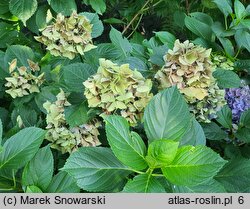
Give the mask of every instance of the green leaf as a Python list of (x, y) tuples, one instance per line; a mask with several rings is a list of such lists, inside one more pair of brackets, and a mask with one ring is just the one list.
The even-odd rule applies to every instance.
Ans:
[(232, 128), (232, 112), (230, 108), (226, 105), (218, 112), (217, 111), (217, 116), (216, 120), (224, 127), (230, 129)]
[(107, 18), (109, 19), (104, 19), (103, 21), (104, 23), (113, 24), (125, 24), (125, 22), (119, 19), (115, 18)]
[(85, 12), (83, 13), (79, 13), (82, 14), (87, 17), (90, 22), (93, 26), (92, 28), (92, 32), (91, 34), (92, 38), (96, 38), (100, 36), (103, 32), (104, 31), (104, 27), (101, 20), (100, 20), (98, 15), (94, 13)]
[(34, 185), (30, 185), (32, 186), (27, 186), (25, 193), (43, 193), (41, 189), (38, 187)]
[(240, 119), (240, 123), (239, 123), (241, 127), (245, 127), (250, 128), (250, 109), (245, 111), (241, 114)]
[(231, 0), (213, 0), (213, 1), (217, 6), (219, 9), (224, 15), (224, 16), (228, 17), (227, 16), (233, 13), (231, 5)]
[(50, 0), (50, 5), (53, 10), (58, 13), (61, 13), (66, 16), (72, 15), (71, 14), (74, 10), (77, 11), (77, 6), (75, 2), (75, 0)]
[(217, 68), (216, 71), (213, 72), (213, 76), (217, 81), (218, 86), (221, 88), (238, 88), (240, 86), (241, 82), (239, 76), (234, 72), (229, 70), (225, 70), (220, 68)]
[(35, 16), (36, 22), (37, 27), (40, 29), (45, 28), (47, 26), (46, 22), (47, 12), (49, 8), (47, 5), (42, 6), (38, 7), (38, 9)]
[(240, 20), (241, 19), (244, 17), (245, 13), (245, 8), (243, 4), (238, 0), (235, 0), (234, 3), (234, 9), (236, 16), (236, 18)]
[(250, 59), (246, 60), (239, 60), (235, 61), (234, 65), (235, 65), (236, 68), (242, 69), (246, 69), (250, 70)]
[(16, 27), (11, 24), (9, 24), (4, 22), (0, 22), (0, 48), (5, 48), (9, 45), (10, 45), (16, 40), (18, 36), (18, 32), (16, 28)]
[(0, 118), (0, 148), (1, 146), (2, 141), (3, 131), (2, 120)]
[(144, 120), (145, 130), (150, 143), (151, 141), (161, 139), (180, 140), (186, 132), (190, 125), (191, 121), (191, 116), (187, 105), (182, 95), (181, 95), (176, 87), (171, 87), (161, 92), (154, 96), (147, 106), (144, 113)]
[(234, 51), (234, 47), (232, 43), (229, 39), (225, 38), (219, 37), (219, 41), (220, 41), (226, 53), (227, 54), (231, 56), (232, 57), (233, 57), (235, 53)]
[(25, 167), (23, 171), (22, 178), (22, 185), (28, 186), (32, 186), (33, 185), (39, 187), (44, 192), (49, 185), (52, 179), (53, 174), (54, 162), (52, 153), (50, 149), (50, 148), (49, 144), (48, 146), (41, 148), (31, 160)]
[(24, 66), (29, 66), (27, 60), (28, 59), (35, 61), (34, 60), (34, 54), (31, 48), (27, 47), (28, 46), (18, 45), (12, 45), (7, 48), (4, 58), (5, 66), (6, 69), (10, 68), (9, 67), (8, 63), (9, 63), (14, 59), (16, 58), (17, 60), (17, 64), (19, 67)]
[(169, 165), (161, 169), (165, 177), (172, 183), (177, 185), (190, 186), (194, 186), (206, 181), (216, 175), (216, 174), (222, 167), (227, 162), (223, 159), (216, 153), (211, 149), (202, 145), (195, 146), (197, 147), (189, 146), (181, 147), (178, 151), (176, 156), (173, 162)]
[(74, 152), (71, 154), (62, 170), (67, 172), (76, 179), (79, 187), (83, 189), (88, 191), (99, 192), (106, 192), (111, 191), (117, 187), (117, 185), (123, 183), (125, 179), (132, 171), (126, 166), (120, 163), (109, 148), (99, 147), (83, 147)]
[(249, 159), (241, 158), (235, 158), (226, 164), (220, 172), (216, 175), (215, 179), (221, 183), (225, 188), (227, 192), (236, 193), (240, 192), (244, 192), (250, 189), (250, 161)]
[(200, 21), (210, 26), (211, 26), (213, 25), (213, 21), (212, 17), (205, 13), (199, 12), (192, 12), (194, 13), (190, 13), (190, 16), (195, 18)]
[(54, 176), (50, 184), (46, 190), (46, 192), (51, 193), (78, 193), (80, 192), (80, 188), (77, 186), (76, 182), (73, 177), (72, 177), (67, 173), (63, 171), (61, 171), (56, 175)]
[(130, 133), (129, 126), (128, 122), (123, 117), (119, 116), (116, 116), (112, 115), (114, 116), (109, 116), (105, 118), (107, 139), (112, 150), (117, 158), (124, 164), (134, 169), (139, 170), (145, 169), (147, 166), (147, 164), (145, 160), (146, 151), (146, 147), (143, 141), (138, 134), (134, 132)]
[(150, 60), (149, 61), (154, 64), (159, 66), (163, 66), (165, 62), (163, 58), (166, 54), (169, 49), (166, 45), (161, 45), (163, 46), (154, 47), (152, 51), (152, 53), (150, 57)]
[(208, 25), (202, 22), (194, 17), (186, 16), (185, 19), (185, 26), (191, 31), (198, 36), (205, 39), (206, 40), (211, 41), (212, 35), (212, 31), (211, 26)]
[(158, 31), (160, 32), (155, 32), (156, 36), (157, 37), (159, 38), (161, 42), (167, 46), (168, 48), (172, 49), (174, 47), (174, 43), (176, 39), (176, 37), (172, 34), (168, 32), (164, 31)]
[(89, 77), (95, 73), (95, 71), (90, 65), (83, 63), (75, 63), (65, 66), (63, 66), (61, 70), (62, 70), (63, 79), (64, 79), (66, 86), (67, 84), (67, 88), (69, 91), (78, 92), (83, 92), (84, 90), (83, 82), (89, 78)]
[(120, 32), (114, 28), (112, 26), (109, 36), (111, 40), (111, 41), (117, 49), (119, 49), (124, 58), (127, 57), (128, 57), (132, 50), (132, 47), (127, 38), (123, 38), (121, 32)]
[(209, 179), (209, 180), (201, 184), (194, 186), (179, 186), (175, 185), (173, 188), (173, 192), (176, 193), (225, 193), (226, 191), (222, 184), (217, 181), (213, 179)]
[(226, 139), (227, 135), (216, 123), (212, 122), (211, 123), (207, 123), (203, 124), (202, 125), (206, 138), (210, 140), (221, 140)]
[(22, 130), (7, 140), (3, 146), (4, 150), (0, 153), (0, 170), (3, 169), (14, 169), (16, 170), (20, 168), (25, 165), (28, 161), (30, 161), (38, 150), (43, 140), (45, 135), (45, 131), (39, 128), (31, 127), (30, 128), (26, 128)]
[(88, 116), (88, 112), (89, 110), (87, 102), (85, 101), (78, 105), (72, 105), (68, 107), (67, 106), (64, 111), (66, 122), (71, 126), (69, 127), (74, 127), (87, 123), (89, 118)]
[(148, 153), (146, 157), (146, 160), (151, 168), (159, 168), (164, 167), (169, 164), (173, 161), (177, 153), (179, 142), (175, 142), (170, 140), (165, 140), (161, 139), (163, 140), (157, 140), (150, 143), (148, 149)]
[(125, 186), (122, 192), (127, 193), (164, 193), (166, 192), (164, 188), (161, 184), (157, 179), (156, 177), (151, 176), (147, 174), (141, 174), (137, 176), (132, 180), (129, 180), (127, 184)]
[(13, 124), (17, 124), (17, 117), (20, 116), (22, 120), (24, 127), (36, 126), (38, 118), (37, 112), (33, 109), (32, 110), (29, 106), (19, 105), (18, 106), (14, 108), (13, 112), (11, 114), (11, 119)]
[(37, 4), (37, 0), (10, 0), (9, 3), (9, 8), (12, 14), (16, 16), (26, 25), (26, 21), (34, 14), (37, 8), (38, 2)]
[(192, 122), (191, 122), (189, 127), (186, 131), (186, 132), (182, 137), (180, 141), (180, 146), (187, 145), (191, 145), (195, 146), (198, 145), (205, 145), (206, 143), (206, 138), (203, 130), (200, 124), (197, 122), (195, 118), (193, 118)]
[(106, 4), (104, 0), (93, 0), (95, 1), (91, 0), (83, 0), (84, 3), (88, 5), (92, 5), (90, 6), (99, 14), (103, 14), (106, 10)]
[(47, 114), (47, 111), (44, 109), (43, 104), (47, 101), (53, 102), (57, 100), (56, 96), (60, 91), (59, 89), (52, 86), (47, 86), (43, 88), (42, 88), (40, 92), (35, 96), (35, 101), (38, 107), (43, 113)]
[(9, 0), (1, 0), (0, 3), (0, 14), (4, 14), (8, 12), (9, 12)]
[(248, 31), (242, 30), (237, 30), (235, 34), (235, 39), (237, 44), (240, 49), (241, 47), (247, 49), (249, 53), (250, 51), (250, 33)]
[(236, 137), (240, 140), (247, 143), (250, 143), (250, 128), (239, 128), (235, 134)]

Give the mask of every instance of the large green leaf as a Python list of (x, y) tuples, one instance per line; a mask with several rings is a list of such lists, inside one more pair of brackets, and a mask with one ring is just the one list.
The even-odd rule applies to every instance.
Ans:
[(225, 193), (226, 191), (222, 184), (217, 181), (213, 179), (209, 179), (209, 180), (203, 183), (196, 186), (180, 186), (174, 185), (173, 188), (173, 192), (176, 193)]
[(40, 149), (33, 158), (25, 167), (23, 171), (22, 178), (22, 184), (26, 186), (31, 186), (33, 185), (39, 187), (44, 192), (49, 185), (52, 179), (53, 173), (53, 168), (54, 162), (52, 153), (49, 145), (45, 147)]
[(164, 167), (169, 164), (173, 161), (177, 153), (179, 142), (175, 142), (170, 140), (165, 140), (161, 139), (163, 140), (157, 140), (150, 143), (148, 149), (148, 153), (146, 157), (146, 159), (148, 163), (151, 168), (159, 168)]
[(230, 108), (226, 105), (218, 112), (217, 113), (218, 118), (217, 116), (216, 120), (224, 127), (230, 129), (232, 126), (232, 112)]
[(18, 31), (17, 31), (16, 27), (15, 27), (11, 24), (6, 23), (4, 22), (0, 22), (0, 48), (5, 48), (9, 45), (10, 45), (14, 42), (18, 35)]
[(112, 115), (114, 116), (109, 116), (105, 118), (106, 126), (106, 132), (108, 141), (111, 148), (115, 155), (121, 162), (130, 167), (137, 170), (141, 170), (146, 168), (147, 164), (145, 160), (146, 151), (146, 147), (143, 141), (138, 134), (134, 132), (130, 133), (129, 126), (128, 122), (123, 117), (119, 116), (116, 116)]
[(189, 127), (191, 122), (191, 116), (187, 105), (183, 97), (179, 92), (176, 87), (171, 87), (159, 93), (155, 96), (153, 98), (147, 106), (144, 113), (144, 119), (145, 129), (147, 136), (150, 141), (162, 139), (180, 140), (185, 133)]
[(42, 88), (40, 92), (35, 96), (35, 101), (39, 109), (46, 114), (48, 112), (44, 109), (43, 104), (47, 101), (53, 102), (57, 100), (56, 96), (59, 92), (60, 90), (57, 88), (53, 86), (45, 86), (47, 87)]
[(147, 174), (141, 174), (137, 176), (132, 180), (129, 180), (128, 182), (125, 186), (122, 192), (127, 193), (164, 193), (166, 192), (164, 188), (158, 180), (154, 177)]
[(232, 13), (233, 13), (231, 5), (231, 0), (213, 0), (213, 1), (224, 15), (225, 17), (226, 15), (226, 17)]
[(132, 172), (128, 167), (120, 163), (109, 148), (99, 147), (82, 147), (75, 152), (71, 154), (62, 170), (67, 172), (74, 177), (77, 181), (78, 186), (83, 189), (89, 191), (98, 192), (96, 191), (105, 192), (111, 191), (114, 189), (120, 184), (124, 182), (125, 178)]
[(240, 140), (247, 143), (250, 143), (250, 128), (242, 127), (244, 128), (239, 128), (235, 134), (236, 137)]
[(186, 16), (185, 19), (185, 26), (191, 31), (198, 36), (205, 39), (206, 40), (211, 41), (212, 35), (212, 31), (211, 27), (203, 22), (202, 22), (194, 17)]
[(235, 14), (237, 19), (242, 19), (244, 17), (245, 13), (245, 7), (239, 0), (235, 0), (234, 3), (234, 8)]
[(12, 14), (16, 16), (26, 25), (26, 21), (34, 14), (37, 8), (38, 2), (37, 4), (37, 0), (10, 0), (9, 3), (9, 8)]
[(250, 128), (250, 109), (245, 111), (241, 114), (240, 119), (240, 125), (241, 127), (245, 127)]
[(9, 10), (9, 0), (1, 0), (0, 3), (0, 14), (4, 14), (8, 12)]
[(96, 38), (102, 34), (104, 30), (104, 27), (101, 20), (100, 20), (98, 15), (94, 13), (85, 12), (83, 13), (79, 13), (82, 14), (87, 17), (90, 22), (93, 26), (92, 27), (92, 32), (91, 34), (92, 38)]
[(172, 34), (168, 32), (164, 31), (158, 31), (160, 32), (155, 32), (156, 36), (157, 37), (159, 38), (161, 42), (167, 46), (168, 48), (172, 49), (174, 47), (174, 43), (176, 39), (176, 37)]
[(203, 124), (202, 125), (206, 138), (210, 140), (221, 140), (226, 139), (227, 135), (221, 128), (222, 127), (219, 127), (216, 123), (212, 122), (211, 123), (207, 123)]
[(45, 131), (39, 128), (31, 127), (30, 128), (26, 128), (22, 130), (7, 140), (3, 146), (4, 150), (0, 153), (0, 170), (3, 169), (14, 169), (16, 170), (20, 168), (26, 164), (27, 162), (31, 160), (38, 150), (43, 140), (45, 135)]
[(34, 54), (31, 48), (27, 47), (28, 46), (18, 45), (12, 45), (7, 48), (4, 59), (5, 64), (5, 68), (8, 69), (9, 65), (7, 64), (10, 63), (13, 59), (17, 59), (18, 66), (28, 66), (27, 58), (34, 61)]
[(62, 72), (65, 83), (67, 85), (67, 89), (70, 91), (79, 92), (83, 92), (84, 90), (83, 82), (88, 79), (91, 75), (95, 73), (95, 71), (90, 65), (81, 63), (75, 63), (62, 67)]
[(30, 185), (32, 186), (27, 186), (25, 193), (42, 193), (43, 191), (38, 187), (34, 185)]
[(180, 141), (180, 146), (185, 145), (194, 145), (192, 146), (201, 145), (205, 145), (206, 143), (206, 138), (203, 130), (201, 126), (194, 117), (191, 123), (190, 122), (190, 127), (187, 129), (185, 134), (183, 135), (181, 140)]
[(128, 40), (125, 38), (123, 38), (121, 32), (120, 32), (114, 28), (112, 26), (109, 36), (111, 40), (111, 41), (117, 49), (119, 49), (121, 54), (124, 58), (128, 56), (129, 56), (130, 52), (132, 51), (132, 47)]
[(58, 13), (62, 13), (62, 14), (67, 16), (71, 15), (71, 14), (75, 9), (75, 11), (77, 10), (77, 6), (75, 2), (75, 0), (50, 0), (50, 5), (54, 11)]
[(74, 127), (87, 123), (89, 118), (88, 115), (88, 110), (89, 110), (87, 102), (83, 102), (80, 104), (76, 105), (72, 105), (68, 107), (66, 107), (64, 111), (65, 115), (65, 118), (68, 124), (72, 127)]
[(216, 175), (215, 179), (221, 183), (225, 188), (228, 192), (238, 193), (239, 192), (244, 192), (250, 189), (250, 161), (249, 159), (241, 158), (235, 158), (226, 164), (222, 170)]
[(235, 34), (235, 39), (239, 48), (244, 48), (248, 50), (249, 53), (250, 51), (250, 33), (248, 31), (242, 30), (237, 30)]
[(106, 9), (106, 5), (105, 0), (93, 0), (95, 1), (91, 0), (83, 0), (84, 3), (88, 5), (92, 5), (91, 6), (98, 14), (102, 14), (104, 13)]
[(191, 146), (187, 146), (179, 148), (177, 155), (173, 162), (169, 165), (161, 169), (165, 177), (172, 183), (177, 185), (190, 186), (194, 186), (202, 183), (216, 175), (216, 174), (222, 167), (227, 162), (223, 159), (216, 153), (211, 149), (201, 145), (195, 147)]
[(217, 68), (216, 71), (213, 72), (213, 76), (217, 81), (218, 86), (221, 88), (238, 88), (240, 86), (241, 82), (239, 77), (235, 72), (228, 70)]
[(76, 182), (73, 177), (70, 176), (67, 172), (61, 171), (56, 175), (54, 176), (50, 184), (46, 190), (46, 192), (51, 193), (76, 193), (80, 192), (80, 188), (77, 186)]
[(0, 118), (0, 146), (1, 148), (2, 139), (3, 131), (2, 120)]

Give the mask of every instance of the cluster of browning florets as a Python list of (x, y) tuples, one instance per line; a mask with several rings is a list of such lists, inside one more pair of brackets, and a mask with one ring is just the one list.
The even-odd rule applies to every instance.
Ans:
[(159, 84), (160, 89), (176, 85), (180, 92), (184, 94), (185, 98), (188, 103), (190, 107), (191, 112), (195, 115), (197, 120), (201, 122), (209, 122), (216, 117), (216, 112), (220, 110), (225, 103), (224, 94), (224, 90), (220, 90), (217, 85), (212, 75), (214, 68), (213, 64), (210, 59), (211, 49), (206, 49), (200, 46), (195, 45), (187, 40), (183, 43), (176, 39), (173, 50), (168, 50), (167, 54), (164, 56), (165, 64), (156, 74), (155, 77)]
[(9, 65), (9, 72), (11, 77), (6, 77), (7, 83), (4, 85), (8, 88), (5, 92), (11, 95), (12, 98), (21, 97), (28, 95), (35, 92), (40, 92), (39, 88), (42, 84), (44, 81), (44, 73), (39, 74), (40, 68), (37, 63), (32, 62), (34, 61), (28, 60), (29, 67), (24, 66), (18, 67), (17, 66), (17, 59), (14, 59)]
[(78, 14), (74, 11), (70, 17), (66, 17), (59, 13), (55, 21), (42, 30), (42, 35), (34, 38), (38, 41), (42, 43), (47, 46), (47, 50), (54, 56), (63, 56), (72, 59), (78, 54), (82, 55), (86, 52), (96, 47), (93, 45), (91, 36), (92, 30), (92, 25), (88, 19), (85, 16)]
[(86, 81), (83, 83), (85, 87), (85, 91), (84, 93), (88, 101), (89, 107), (101, 107), (105, 114), (110, 114), (117, 113), (126, 118), (130, 125), (134, 126), (142, 119), (143, 111), (149, 101), (152, 97), (152, 93), (150, 93), (152, 86), (152, 81), (143, 77), (141, 73), (136, 70), (131, 70), (128, 64), (118, 65), (108, 60), (100, 59), (100, 66), (96, 74), (92, 76)]
[(55, 102), (51, 102), (47, 101), (43, 105), (47, 112), (46, 120), (47, 124), (46, 128), (48, 131), (46, 135), (46, 139), (52, 142), (51, 147), (61, 151), (63, 153), (75, 151), (78, 147), (97, 146), (101, 144), (98, 138), (99, 133), (98, 128), (101, 125), (99, 121), (95, 120), (87, 124), (83, 124), (79, 126), (75, 127), (70, 127), (67, 123), (65, 118), (64, 111), (65, 107), (72, 105), (67, 101), (64, 91), (62, 89), (57, 96), (57, 100)]

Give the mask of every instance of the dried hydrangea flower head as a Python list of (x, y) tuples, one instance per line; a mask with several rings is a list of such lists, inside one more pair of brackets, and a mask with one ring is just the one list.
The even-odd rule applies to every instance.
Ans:
[(152, 86), (152, 81), (143, 77), (141, 73), (136, 70), (131, 70), (128, 64), (117, 65), (109, 60), (101, 59), (99, 60), (100, 66), (96, 74), (92, 76), (86, 81), (84, 82), (85, 90), (84, 94), (88, 101), (89, 107), (101, 107), (105, 114), (110, 114), (115, 113), (119, 114), (125, 118), (132, 126), (137, 124), (137, 123), (142, 117), (143, 111), (149, 101), (152, 97), (152, 93), (150, 93)]
[(46, 50), (49, 50), (52, 55), (57, 56), (63, 56), (72, 59), (78, 54), (82, 55), (86, 52), (94, 48), (97, 48), (93, 45), (91, 36), (92, 30), (92, 25), (88, 19), (85, 16), (77, 14), (74, 10), (70, 17), (65, 17), (60, 12), (57, 16), (56, 20), (46, 27), (47, 28), (42, 29), (42, 35), (34, 38), (38, 41), (42, 43), (47, 46)]
[(232, 111), (233, 121), (237, 123), (238, 122), (243, 111), (248, 110), (250, 107), (250, 90), (249, 86), (242, 86), (244, 87), (236, 88), (226, 89), (226, 93), (225, 97), (227, 101), (228, 106), (230, 107)]
[(214, 71), (217, 68), (221, 68), (227, 70), (234, 70), (234, 62), (232, 61), (228, 58), (222, 55), (214, 53), (211, 53), (211, 58), (212, 64)]
[(39, 88), (42, 84), (44, 81), (44, 73), (40, 74), (39, 73), (40, 69), (37, 63), (32, 62), (34, 61), (28, 60), (29, 67), (21, 66), (22, 67), (17, 67), (17, 59), (14, 59), (9, 65), (9, 72), (11, 77), (6, 77), (7, 83), (4, 85), (9, 89), (5, 91), (5, 92), (11, 95), (12, 98), (21, 97), (28, 95), (35, 92), (40, 92)]
[(198, 121), (207, 123), (211, 122), (212, 119), (216, 117), (216, 112), (220, 110), (224, 106), (226, 102), (224, 98), (225, 92), (219, 89), (212, 75), (212, 73), (215, 68), (210, 58), (211, 54), (211, 49), (206, 49), (200, 46), (197, 46), (187, 40), (183, 44), (178, 40), (176, 40), (173, 50), (169, 50), (165, 56), (164, 55), (165, 65), (156, 73), (155, 77), (158, 81), (160, 85), (160, 88), (164, 88), (176, 85), (184, 95), (186, 100), (189, 105), (190, 110), (195, 116)]
[(95, 120), (89, 123), (74, 127), (70, 127), (67, 123), (65, 118), (64, 111), (65, 107), (72, 105), (67, 101), (64, 91), (62, 89), (57, 96), (57, 100), (55, 102), (51, 102), (47, 101), (43, 105), (47, 112), (46, 120), (47, 124), (46, 128), (48, 131), (46, 135), (46, 139), (52, 142), (51, 147), (60, 151), (63, 153), (69, 152), (70, 153), (74, 151), (79, 147), (96, 146), (100, 145), (100, 142), (98, 138), (99, 133), (98, 128), (101, 125), (99, 121)]
[(210, 123), (212, 119), (216, 118), (217, 117), (216, 113), (221, 110), (222, 107), (226, 104), (225, 95), (225, 91), (219, 88), (216, 83), (212, 82), (214, 83), (208, 88), (208, 96), (207, 96), (202, 100), (197, 100), (193, 103), (189, 103), (189, 108), (192, 114), (193, 113), (194, 114), (197, 121), (205, 123)]
[(210, 58), (211, 49), (206, 49), (200, 46), (197, 46), (187, 40), (183, 43), (176, 39), (173, 50), (168, 50), (167, 54), (164, 56), (165, 64), (156, 74), (155, 77), (158, 81), (161, 89), (175, 85), (180, 89), (180, 91), (186, 95), (188, 99), (197, 99), (201, 100), (208, 95), (207, 89), (211, 83), (212, 72), (212, 68)]

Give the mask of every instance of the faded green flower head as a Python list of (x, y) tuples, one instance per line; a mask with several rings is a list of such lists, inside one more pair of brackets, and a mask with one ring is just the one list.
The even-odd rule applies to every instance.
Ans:
[(72, 105), (67, 101), (67, 99), (65, 94), (62, 89), (57, 96), (57, 100), (55, 102), (51, 102), (47, 101), (43, 105), (47, 112), (46, 120), (47, 124), (46, 128), (48, 131), (46, 135), (46, 139), (51, 142), (51, 147), (60, 151), (63, 153), (69, 152), (70, 153), (74, 151), (79, 147), (96, 146), (100, 145), (100, 142), (98, 138), (99, 133), (98, 128), (101, 124), (98, 120), (94, 120), (86, 124), (81, 125), (76, 127), (70, 127), (67, 123), (65, 118), (64, 111), (65, 107)]
[(211, 86), (208, 89), (208, 96), (207, 96), (202, 100), (197, 100), (194, 102), (189, 104), (190, 111), (194, 114), (197, 121), (206, 123), (210, 123), (212, 119), (213, 119), (217, 117), (216, 113), (221, 110), (222, 107), (226, 104), (225, 95), (225, 91), (219, 88), (215, 82), (213, 82)]
[(105, 114), (109, 114), (116, 113), (126, 118), (128, 122), (132, 125), (136, 125), (138, 121), (142, 118), (143, 111), (149, 101), (152, 97), (152, 94), (150, 93), (152, 86), (152, 81), (143, 77), (141, 73), (135, 70), (131, 70), (128, 64), (117, 65), (109, 60), (99, 59), (100, 65), (96, 74), (92, 76), (86, 81), (84, 82), (85, 90), (84, 94), (88, 101), (89, 107), (101, 107)]
[(234, 70), (234, 62), (232, 61), (228, 58), (223, 55), (217, 54), (218, 53), (213, 53), (211, 54), (211, 58), (213, 65), (213, 70), (215, 70), (217, 68), (221, 68), (227, 70)]
[(212, 70), (212, 64), (210, 58), (211, 49), (206, 49), (200, 46), (197, 46), (187, 40), (183, 43), (176, 39), (173, 50), (168, 50), (167, 54), (164, 56), (165, 64), (156, 74), (155, 77), (159, 83), (161, 89), (175, 85), (178, 87), (183, 94), (187, 96), (191, 101), (196, 99), (201, 100), (208, 95), (207, 88), (211, 84)]
[(78, 53), (82, 55), (86, 52), (96, 47), (92, 43), (92, 39), (91, 35), (92, 31), (92, 25), (88, 19), (82, 15), (78, 15), (75, 10), (70, 17), (65, 17), (60, 12), (57, 16), (56, 20), (49, 25), (45, 28), (40, 31), (42, 31), (42, 35), (34, 38), (38, 41), (42, 43), (47, 46), (46, 50), (49, 50), (52, 55), (57, 56), (63, 56), (68, 58), (73, 59)]
[(29, 67), (21, 66), (22, 67), (17, 67), (17, 59), (13, 59), (11, 63), (9, 63), (9, 72), (11, 77), (6, 77), (7, 83), (4, 85), (8, 88), (5, 92), (11, 95), (12, 98), (21, 97), (28, 95), (35, 92), (40, 92), (39, 88), (42, 84), (44, 81), (44, 73), (40, 74), (39, 73), (40, 69), (37, 63), (35, 63), (30, 60), (28, 60)]

